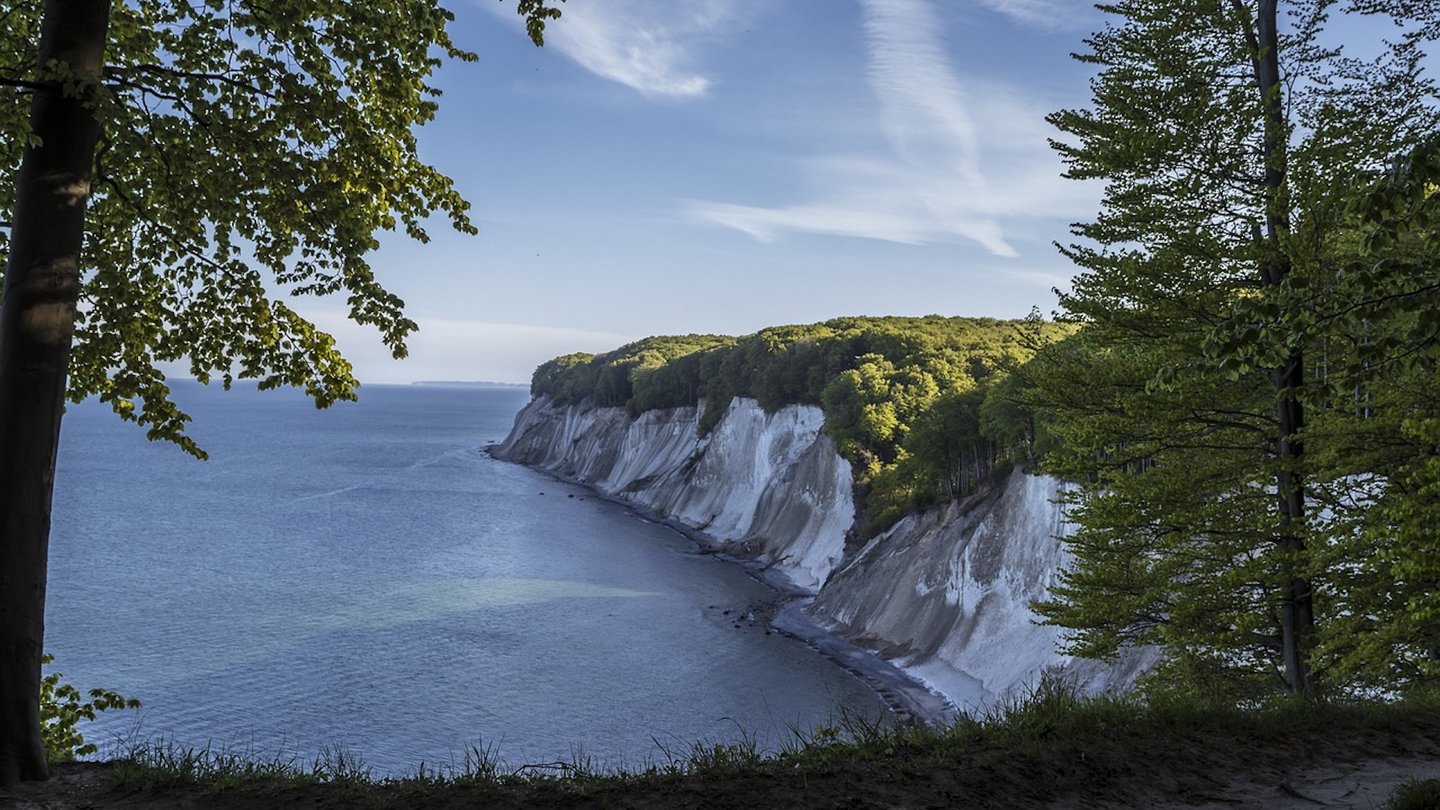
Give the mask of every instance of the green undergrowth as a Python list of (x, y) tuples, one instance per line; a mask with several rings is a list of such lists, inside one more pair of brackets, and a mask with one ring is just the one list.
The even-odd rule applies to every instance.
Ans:
[(1387, 806), (1389, 810), (1440, 810), (1440, 779), (1410, 781), (1400, 786), (1395, 792)]
[[(1095, 790), (1095, 780), (1116, 780), (1116, 784), (1154, 772), (1211, 774), (1249, 765), (1258, 756), (1285, 756), (1370, 755), (1377, 741), (1440, 738), (1440, 700), (1426, 695), (1395, 702), (1307, 702), (1283, 700), (1244, 707), (1196, 698), (1080, 698), (1049, 687), (1025, 700), (938, 729), (843, 715), (834, 725), (791, 730), (790, 740), (774, 752), (762, 751), (752, 735), (731, 743), (694, 744), (681, 751), (657, 743), (658, 756), (640, 768), (605, 768), (580, 755), (566, 762), (507, 765), (496, 746), (477, 745), (444, 765), (423, 764), (403, 776), (379, 776), (357, 756), (337, 748), (311, 759), (261, 758), (209, 748), (189, 749), (167, 744), (137, 745), (111, 764), (112, 788), (125, 792), (235, 788), (265, 793), (324, 784), (381, 800), (446, 790), (596, 796), (700, 782), (715, 784), (837, 778), (862, 772), (867, 780), (896, 784), (934, 778), (934, 773), (954, 773), (958, 788), (972, 794), (1029, 795), (1028, 790)], [(1411, 782), (1392, 801), (1396, 808), (1433, 807), (1440, 782)], [(1043, 787), (1036, 787), (1035, 774), (1044, 774)]]

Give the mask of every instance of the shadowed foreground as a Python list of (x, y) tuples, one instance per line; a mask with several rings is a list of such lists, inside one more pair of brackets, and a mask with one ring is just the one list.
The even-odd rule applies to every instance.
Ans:
[(743, 747), (695, 748), (687, 757), (637, 773), (600, 775), (561, 769), (562, 776), (537, 775), (533, 769), (502, 773), (491, 760), (463, 772), (371, 781), (362, 770), (318, 763), (313, 768), (198, 758), (191, 752), (140, 752), (135, 760), (59, 765), (51, 781), (0, 794), (0, 805), (19, 809), (354, 807), (445, 808), (672, 808), (1162, 807), (1385, 808), (1397, 787), (1417, 780), (1440, 779), (1440, 703), (1415, 701), (1399, 704), (1319, 707), (1289, 704), (1248, 712), (1180, 705), (1145, 708), (1126, 701), (1076, 701), (1065, 696), (1043, 695), (1005, 715), (964, 721), (947, 732), (861, 726), (845, 730), (853, 742), (835, 742), (831, 729), (775, 758), (761, 758)]

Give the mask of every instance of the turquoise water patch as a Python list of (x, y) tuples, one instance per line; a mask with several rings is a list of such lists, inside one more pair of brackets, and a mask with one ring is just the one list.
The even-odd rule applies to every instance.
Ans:
[(459, 579), (409, 584), (377, 595), (363, 605), (345, 605), (319, 619), (317, 629), (373, 629), (393, 627), (411, 622), (433, 621), (477, 610), (513, 607), (568, 600), (603, 599), (632, 599), (662, 596), (658, 593), (599, 585), (582, 581), (529, 578), (496, 577), (492, 578)]

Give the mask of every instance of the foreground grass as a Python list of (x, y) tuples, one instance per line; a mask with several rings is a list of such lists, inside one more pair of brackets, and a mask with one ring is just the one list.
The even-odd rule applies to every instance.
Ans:
[[(824, 807), (826, 791), (860, 805), (917, 804), (958, 799), (978, 805), (1025, 806), (1067, 796), (1095, 796), (1121, 804), (1146, 804), (1146, 791), (1165, 790), (1180, 796), (1205, 796), (1263, 762), (1266, 768), (1324, 763), (1328, 759), (1414, 756), (1440, 750), (1440, 699), (1418, 698), (1396, 703), (1310, 703), (1287, 701), (1245, 708), (1190, 699), (1143, 702), (1125, 698), (1082, 699), (1048, 688), (1026, 701), (939, 730), (845, 718), (836, 726), (793, 731), (793, 741), (767, 756), (750, 740), (736, 744), (694, 745), (682, 753), (661, 749), (662, 759), (635, 770), (603, 770), (586, 761), (506, 767), (495, 749), (478, 746), (441, 768), (423, 765), (403, 777), (377, 777), (361, 760), (339, 749), (326, 751), (312, 760), (258, 759), (222, 751), (154, 745), (136, 748), (109, 767), (110, 789), (125, 794), (209, 796), (195, 805), (210, 807), (221, 793), (239, 807), (249, 795), (260, 805), (305, 796), (323, 805), (428, 806), (695, 806), (772, 806), (799, 802)], [(1390, 801), (1395, 808), (1438, 807), (1439, 781), (1406, 784)]]

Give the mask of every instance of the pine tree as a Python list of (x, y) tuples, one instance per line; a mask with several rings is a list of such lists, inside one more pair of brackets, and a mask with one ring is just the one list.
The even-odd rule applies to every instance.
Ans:
[[(1079, 483), (1069, 496), (1076, 564), (1041, 610), (1052, 622), (1072, 628), (1074, 651), (1103, 656), (1126, 644), (1162, 643), (1170, 653), (1164, 672), (1231, 690), (1269, 684), (1310, 695), (1323, 675), (1314, 671), (1333, 564), (1332, 536), (1322, 531), (1312, 491), (1318, 479), (1334, 479), (1333, 468), (1318, 469), (1306, 442), (1328, 401), (1314, 375), (1339, 321), (1320, 318), (1315, 299), (1357, 255), (1352, 202), (1392, 160), (1413, 148), (1439, 123), (1434, 88), (1420, 70), (1426, 45), (1440, 36), (1440, 12), (1395, 0), (1296, 0), (1129, 0), (1101, 7), (1119, 19), (1090, 39), (1082, 61), (1097, 66), (1091, 109), (1060, 111), (1050, 119), (1069, 138), (1055, 142), (1073, 177), (1105, 180), (1103, 207), (1095, 220), (1075, 227), (1079, 242), (1063, 249), (1083, 270), (1060, 302), (1085, 332), (1041, 357), (1039, 403), (1053, 410), (1066, 450), (1051, 459), (1051, 468)], [(1399, 28), (1373, 59), (1356, 59), (1335, 43), (1331, 17), (1338, 10), (1340, 24), (1361, 16), (1388, 17)]]

